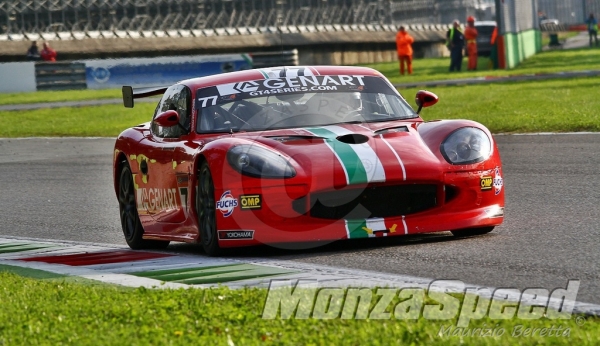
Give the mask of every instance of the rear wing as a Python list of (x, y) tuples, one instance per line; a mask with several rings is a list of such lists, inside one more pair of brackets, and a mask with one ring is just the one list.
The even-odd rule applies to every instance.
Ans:
[(141, 88), (135, 90), (130, 86), (122, 86), (122, 94), (124, 107), (129, 108), (134, 108), (134, 99), (147, 97), (159, 95), (164, 94), (168, 87)]

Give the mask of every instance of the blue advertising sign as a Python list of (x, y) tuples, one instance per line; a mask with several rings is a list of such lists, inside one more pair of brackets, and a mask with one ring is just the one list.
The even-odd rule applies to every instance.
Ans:
[(124, 85), (139, 87), (168, 86), (181, 80), (223, 73), (248, 69), (252, 68), (252, 61), (250, 56), (246, 54), (231, 54), (225, 55), (143, 58), (94, 60), (80, 61), (86, 64), (86, 80), (88, 89), (119, 88)]

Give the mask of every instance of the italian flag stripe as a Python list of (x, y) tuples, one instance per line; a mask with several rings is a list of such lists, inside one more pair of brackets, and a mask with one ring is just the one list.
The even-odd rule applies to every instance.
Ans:
[(317, 136), (326, 138), (326, 143), (339, 160), (345, 171), (347, 178), (347, 184), (357, 184), (375, 182), (385, 182), (385, 172), (383, 166), (374, 149), (370, 147), (367, 143), (351, 145), (335, 140), (336, 137), (347, 134), (354, 133), (340, 126), (325, 126), (316, 128), (308, 128), (306, 130)]

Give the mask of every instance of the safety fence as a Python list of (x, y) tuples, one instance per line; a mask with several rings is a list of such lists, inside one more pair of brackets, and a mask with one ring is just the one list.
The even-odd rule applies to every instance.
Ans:
[(538, 18), (540, 21), (545, 20), (556, 20), (559, 24), (563, 24), (568, 26), (573, 25), (583, 24), (590, 13), (594, 14), (597, 19), (600, 14), (600, 0), (538, 0)]
[(463, 20), (468, 15), (475, 15), (481, 20), (493, 20), (494, 0), (321, 0), (116, 0), (0, 0), (0, 34), (116, 31), (159, 32), (200, 30), (211, 29), (228, 29), (245, 31), (249, 28), (276, 26), (306, 26), (341, 24), (347, 25), (360, 24), (446, 24), (457, 18)]

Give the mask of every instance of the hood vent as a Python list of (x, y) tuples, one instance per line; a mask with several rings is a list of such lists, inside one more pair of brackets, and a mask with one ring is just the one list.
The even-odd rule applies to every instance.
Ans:
[(337, 137), (336, 139), (341, 142), (348, 144), (360, 144), (365, 143), (370, 139), (366, 136), (359, 134), (347, 134)]
[(374, 132), (375, 135), (378, 135), (390, 133), (405, 132), (409, 132), (408, 128), (405, 126), (396, 126), (398, 127), (393, 127), (381, 129)]

